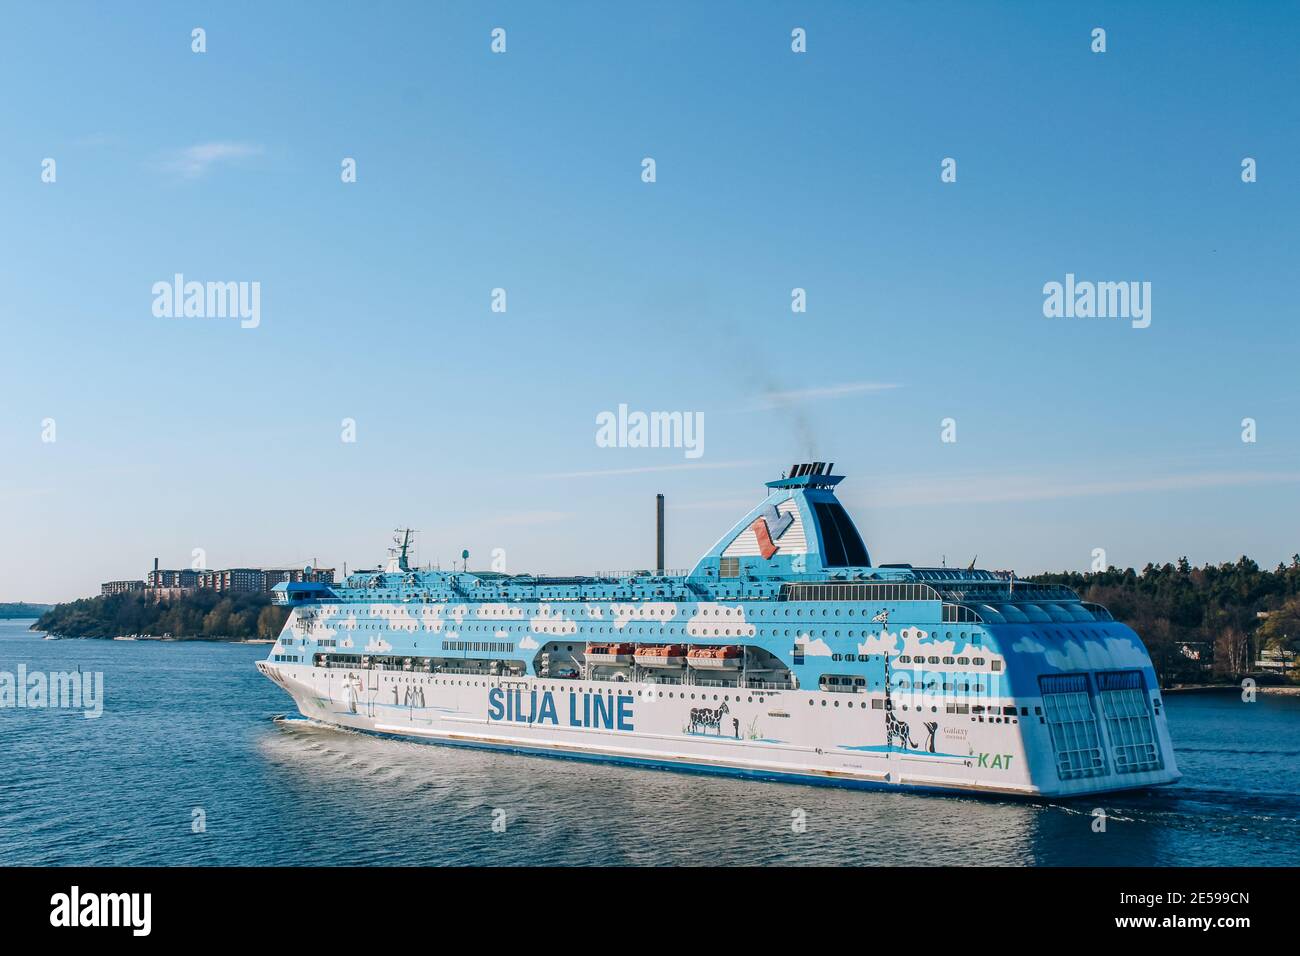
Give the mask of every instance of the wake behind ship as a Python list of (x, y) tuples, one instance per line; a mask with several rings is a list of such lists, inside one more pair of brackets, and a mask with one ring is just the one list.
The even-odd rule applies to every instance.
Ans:
[(1179, 780), (1154, 670), (1140, 638), (1099, 605), (1082, 601), (1069, 588), (1031, 583), (989, 571), (872, 564), (862, 538), (834, 492), (842, 477), (817, 462), (796, 465), (683, 576), (649, 571), (617, 576), (553, 577), (412, 569), (404, 541), (385, 569), (352, 573), (343, 584), (281, 583), (274, 600), (293, 609), (275, 646), (257, 668), (291, 695), (304, 717), (343, 727), (434, 742), (811, 783), (1026, 795), (1070, 795), (1150, 787)]

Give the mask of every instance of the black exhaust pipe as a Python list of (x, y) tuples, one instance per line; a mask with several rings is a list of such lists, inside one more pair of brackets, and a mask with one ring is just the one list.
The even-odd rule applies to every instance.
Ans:
[(656, 495), (656, 570), (658, 574), (663, 575), (665, 568), (664, 529), (664, 495), (661, 493)]

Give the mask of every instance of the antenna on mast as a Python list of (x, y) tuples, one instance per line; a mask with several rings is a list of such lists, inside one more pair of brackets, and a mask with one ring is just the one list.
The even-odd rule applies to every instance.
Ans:
[(395, 554), (396, 558), (397, 569), (401, 571), (409, 571), (408, 553), (409, 555), (411, 537), (414, 531), (408, 528), (404, 529), (399, 528), (394, 530), (394, 547), (390, 549), (390, 554)]

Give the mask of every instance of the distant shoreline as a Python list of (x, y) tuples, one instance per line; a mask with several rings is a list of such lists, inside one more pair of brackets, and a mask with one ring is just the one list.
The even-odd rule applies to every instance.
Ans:
[(41, 639), (116, 642), (139, 642), (180, 644), (195, 643), (211, 643), (268, 645), (276, 643), (276, 639), (262, 638), (200, 637), (186, 637), (180, 638), (149, 635), (123, 635), (111, 638), (105, 638), (49, 634), (41, 631), (31, 630), (30, 633)]
[(19, 603), (17, 604), (0, 605), (0, 620), (6, 621), (19, 620), (37, 620), (42, 615), (52, 609), (53, 606)]
[(200, 589), (156, 600), (142, 591), (90, 597), (59, 605), (39, 617), (31, 629), (59, 638), (114, 639), (120, 638), (189, 640), (196, 639), (225, 642), (274, 639), (284, 628), (290, 609), (274, 603), (271, 595), (258, 592)]
[[(276, 643), (274, 639), (259, 638), (245, 639), (204, 637), (200, 638), (180, 638), (145, 635), (125, 635), (109, 638), (55, 636), (59, 640), (105, 640), (131, 642), (142, 641), (179, 644), (188, 643), (209, 643), (268, 645)], [(1162, 694), (1187, 694), (1211, 692), (1241, 691), (1240, 682), (1225, 683), (1184, 685), (1160, 689)], [(1256, 693), (1282, 696), (1300, 696), (1300, 684), (1257, 684), (1255, 688)], [(31, 631), (35, 635), (40, 635), (44, 640), (45, 632)]]
[[(1241, 683), (1231, 683), (1187, 685), (1162, 689), (1163, 694), (1208, 692), (1219, 691), (1234, 691), (1238, 692), (1242, 691)], [(1300, 685), (1290, 684), (1257, 684), (1254, 689), (1257, 693), (1284, 696), (1300, 696)]]

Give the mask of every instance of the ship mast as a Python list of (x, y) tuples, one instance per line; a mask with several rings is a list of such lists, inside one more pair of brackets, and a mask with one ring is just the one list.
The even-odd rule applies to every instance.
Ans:
[(408, 553), (409, 555), (411, 537), (414, 531), (408, 528), (404, 529), (395, 529), (393, 539), (395, 547), (390, 549), (390, 553), (396, 556), (397, 569), (404, 572), (409, 570)]

